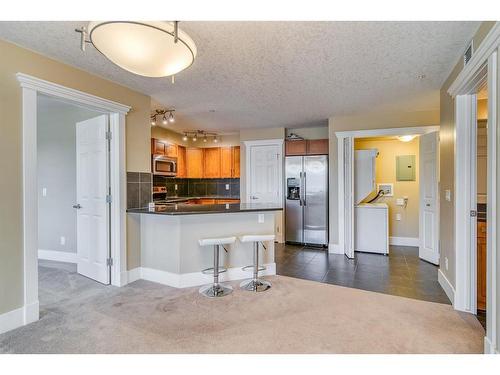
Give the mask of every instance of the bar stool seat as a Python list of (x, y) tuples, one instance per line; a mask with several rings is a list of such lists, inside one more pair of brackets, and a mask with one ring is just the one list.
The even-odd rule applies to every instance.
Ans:
[(242, 243), (253, 242), (254, 244), (254, 260), (253, 265), (243, 267), (243, 270), (252, 269), (253, 271), (253, 278), (249, 280), (244, 280), (240, 285), (241, 288), (248, 291), (260, 292), (268, 290), (272, 284), (268, 281), (258, 278), (258, 272), (267, 269), (264, 267), (259, 265), (259, 244), (261, 242), (265, 250), (266, 248), (263, 243), (269, 241), (274, 241), (276, 235), (272, 234), (249, 234), (238, 237)]
[(236, 241), (236, 237), (232, 237), (212, 238), (206, 238), (198, 240), (200, 246), (213, 246), (214, 256), (214, 266), (206, 269), (201, 272), (206, 273), (210, 272), (213, 273), (214, 280), (212, 284), (203, 286), (199, 290), (200, 294), (210, 298), (222, 297), (227, 295), (231, 293), (233, 289), (230, 285), (224, 285), (219, 283), (219, 274), (226, 271), (225, 269), (221, 269), (219, 265), (219, 247), (222, 246), (227, 253), (227, 249), (223, 246), (226, 245), (232, 244)]

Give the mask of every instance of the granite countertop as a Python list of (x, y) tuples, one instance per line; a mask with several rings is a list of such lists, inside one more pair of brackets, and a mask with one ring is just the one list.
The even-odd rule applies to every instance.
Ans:
[(191, 196), (187, 197), (167, 197), (159, 201), (169, 203), (188, 201), (188, 200), (203, 199), (216, 199), (225, 200), (240, 199), (240, 196)]
[(272, 211), (280, 211), (284, 209), (274, 204), (250, 203), (221, 204), (205, 205), (176, 203), (169, 203), (171, 204), (156, 205), (154, 211), (151, 211), (147, 208), (128, 209), (126, 213), (145, 214), (170, 215), (184, 215), (205, 214), (228, 213), (253, 212)]

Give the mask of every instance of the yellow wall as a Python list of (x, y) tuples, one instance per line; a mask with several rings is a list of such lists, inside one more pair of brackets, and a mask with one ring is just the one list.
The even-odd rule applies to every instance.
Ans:
[(0, 168), (2, 175), (0, 182), (0, 197), (2, 197), (0, 213), (0, 314), (21, 307), (23, 303), (23, 258), (22, 239), (23, 235), (22, 212), (22, 147), (21, 90), (15, 74), (20, 72), (124, 104), (133, 107), (126, 120), (127, 170), (150, 172), (150, 132), (149, 128), (150, 98), (144, 95), (86, 72), (9, 43), (0, 40)]
[[(381, 198), (377, 201), (387, 203), (389, 207), (389, 235), (392, 237), (404, 237), (419, 238), (419, 180), (418, 176), (419, 150), (419, 141), (418, 137), (409, 142), (402, 142), (396, 139), (387, 138), (374, 140), (366, 139), (355, 139), (355, 150), (370, 149), (377, 149), (379, 154), (376, 160), (376, 183), (392, 183), (394, 196)], [(396, 181), (396, 155), (415, 155), (416, 159), (416, 163), (415, 167), (417, 172), (415, 181)], [(408, 203), (406, 208), (396, 205), (396, 199), (408, 196)], [(401, 214), (401, 221), (396, 220), (396, 213)]]

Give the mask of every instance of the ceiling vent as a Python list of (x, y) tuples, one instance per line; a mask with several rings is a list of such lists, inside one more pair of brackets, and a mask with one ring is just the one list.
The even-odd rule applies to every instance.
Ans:
[(466, 50), (463, 57), (464, 61), (464, 67), (469, 62), (473, 54), (473, 41), (471, 41)]

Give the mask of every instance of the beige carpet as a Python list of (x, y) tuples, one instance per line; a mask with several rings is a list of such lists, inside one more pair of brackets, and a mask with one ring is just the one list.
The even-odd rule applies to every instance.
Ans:
[(480, 353), (483, 349), (484, 330), (472, 315), (458, 313), (448, 305), (427, 302), (280, 276), (270, 277), (274, 287), (266, 293), (254, 294), (235, 289), (232, 295), (216, 300), (204, 298), (198, 294), (197, 288), (180, 290), (144, 281), (138, 281), (122, 288), (104, 287), (98, 294), (79, 286), (68, 276), (69, 294), (61, 299), (55, 298), (45, 306), (40, 321), (0, 336), (0, 352), (29, 353), (47, 352), (52, 353)]

